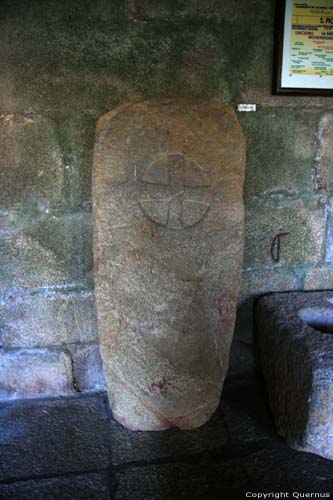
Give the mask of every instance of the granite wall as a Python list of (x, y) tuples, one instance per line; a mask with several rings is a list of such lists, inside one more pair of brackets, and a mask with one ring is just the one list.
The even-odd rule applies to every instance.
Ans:
[[(271, 291), (331, 288), (333, 276), (333, 145), (333, 98), (272, 97), (271, 89), (274, 30), (274, 0), (56, 0), (2, 0), (0, 6), (0, 370), (0, 399), (15, 398), (30, 395), (67, 394), (75, 391), (98, 390), (104, 387), (97, 342), (92, 273), (91, 171), (95, 124), (100, 116), (124, 101), (165, 96), (198, 97), (226, 103), (236, 108), (239, 103), (257, 103), (257, 112), (238, 114), (247, 140), (247, 172), (245, 191), (247, 214), (244, 271), (231, 369), (234, 373), (252, 366), (252, 307), (255, 296)], [(272, 239), (279, 232), (289, 232), (282, 240), (280, 262), (273, 262), (270, 251)]]

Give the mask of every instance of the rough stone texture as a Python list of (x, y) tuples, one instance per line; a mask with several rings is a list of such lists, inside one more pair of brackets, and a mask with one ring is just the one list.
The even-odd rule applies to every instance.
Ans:
[(333, 113), (325, 113), (320, 120), (318, 134), (318, 138), (319, 146), (317, 156), (318, 189), (332, 192), (333, 188), (333, 162), (332, 164), (333, 150), (332, 140), (333, 132)]
[[(299, 285), (298, 281), (297, 270), (287, 267), (276, 267), (272, 269), (259, 269), (243, 271), (240, 290), (238, 298), (238, 302), (234, 340), (247, 344), (247, 347), (250, 348), (253, 341), (253, 319), (254, 303), (260, 296), (271, 292), (288, 291), (296, 291)], [(236, 359), (232, 366), (234, 368), (237, 363)], [(241, 366), (240, 360), (238, 360), (238, 365)]]
[(48, 346), (92, 341), (97, 340), (97, 326), (94, 295), (92, 291), (82, 291), (40, 290), (34, 293), (18, 295), (6, 295), (0, 298), (0, 343), (3, 348), (22, 347), (33, 347)]
[(257, 196), (264, 196), (270, 194), (290, 196), (314, 191), (314, 167), (316, 152), (316, 127), (320, 116), (318, 112), (283, 109), (259, 109), (257, 113), (239, 113), (239, 118), (247, 143), (247, 173), (244, 189), (246, 197)]
[(90, 345), (83, 345), (76, 346), (73, 350), (73, 368), (74, 378), (77, 390), (82, 392), (87, 391), (106, 390), (106, 385), (102, 361), (98, 344), (92, 344)]
[[(252, 224), (255, 208), (251, 213), (253, 240), (247, 247), (251, 262), (258, 248), (265, 256), (263, 265), (257, 260), (256, 269), (267, 276), (268, 291), (273, 291), (275, 264), (269, 261), (269, 241), (262, 241), (262, 220), (271, 221), (272, 209), (285, 208), (280, 220), (285, 227), (294, 215), (295, 198), (310, 202), (317, 187), (323, 195), (331, 192), (332, 150), (330, 141), (333, 111), (333, 97), (314, 97), (276, 96), (271, 93), (274, 34), (275, 0), (160, 0), (96, 0), (92, 2), (77, 0), (44, 0), (42, 9), (38, 0), (2, 0), (0, 20), (0, 84), (1, 146), (0, 157), (11, 161), (0, 161), (0, 260), (0, 291), (68, 283), (91, 279), (91, 238), (87, 212), (91, 199), (91, 170), (95, 124), (98, 117), (124, 101), (165, 96), (202, 97), (236, 107), (240, 103), (257, 103), (257, 113), (238, 113), (248, 145), (247, 172), (245, 191), (248, 205), (261, 206), (262, 218)], [(309, 263), (308, 249), (317, 236), (304, 229), (308, 236), (305, 248), (302, 233), (305, 219), (298, 217), (292, 246), (297, 256), (295, 265), (286, 263), (286, 287), (278, 290), (289, 290), (288, 271), (297, 277), (297, 288), (301, 289), (308, 265), (305, 288), (331, 288), (330, 269), (322, 263), (322, 253)], [(254, 277), (253, 288), (239, 308), (242, 338), (251, 339), (251, 329), (244, 329), (253, 322), (251, 298), (258, 293)], [(333, 262), (332, 230), (328, 225), (325, 254), (325, 262)], [(251, 346), (237, 343), (238, 370)], [(3, 235), (4, 230), (21, 229), (17, 234)], [(49, 223), (55, 216), (54, 227)], [(284, 239), (282, 252), (288, 241)]]
[[(314, 263), (324, 258), (325, 219), (325, 212), (321, 200), (313, 201), (309, 206), (302, 203), (297, 203), (288, 207), (284, 206), (248, 206), (246, 212), (245, 254), (244, 259), (244, 268), (250, 268), (271, 267), (292, 264), (299, 264)], [(273, 238), (280, 232), (286, 232), (290, 234), (281, 240), (280, 262), (276, 263), (272, 260), (270, 249)]]
[(308, 291), (321, 290), (329, 290), (333, 288), (333, 265), (322, 265), (324, 266), (309, 269), (306, 274), (304, 284), (304, 290)]
[(73, 392), (73, 385), (71, 359), (69, 355), (59, 350), (41, 349), (16, 349), (8, 350), (0, 349), (0, 400), (25, 398), (29, 397), (38, 396), (69, 394)]
[(162, 433), (142, 432), (134, 432), (127, 429), (112, 420), (111, 431), (112, 453), (112, 462), (115, 466), (143, 461), (147, 461), (147, 456), (152, 461), (162, 459), (168, 459), (177, 457), (180, 461), (182, 457), (214, 449), (226, 445), (229, 439), (228, 432), (221, 415), (218, 411), (206, 424), (198, 429), (194, 429), (190, 431), (183, 431), (179, 429), (169, 429)]
[(158, 466), (154, 465), (143, 469), (134, 468), (120, 472), (117, 476), (118, 484), (115, 500), (169, 500), (173, 499), (186, 500), (211, 500), (219, 498), (232, 498), (236, 500), (244, 499), (244, 493), (249, 490), (250, 484), (246, 473), (241, 466), (230, 465), (222, 462), (217, 464), (211, 463), (209, 467), (203, 469), (201, 464), (167, 464)]
[[(20, 499), (68, 498), (75, 500), (100, 498), (114, 500), (163, 500), (196, 499), (201, 500), (244, 499), (247, 492), (331, 492), (333, 487), (332, 462), (316, 455), (292, 450), (277, 436), (267, 406), (261, 378), (244, 373), (225, 382), (221, 406), (213, 420), (207, 425), (193, 431), (170, 430), (163, 433), (147, 433), (131, 432), (112, 421), (105, 394), (1, 403), (0, 408), (1, 431), (0, 438), (1, 453), (0, 468), (0, 498), (5, 500)], [(215, 435), (216, 446), (212, 443)]]
[(92, 222), (91, 213), (84, 213), (78, 213), (68, 214), (61, 216), (52, 215), (51, 217), (46, 218), (37, 225), (33, 226), (25, 232), (30, 235), (37, 244), (46, 249), (54, 255), (57, 262), (65, 275), (68, 282), (92, 280)]
[(34, 213), (25, 212), (21, 214), (4, 213), (2, 217), (0, 211), (0, 247), (1, 257), (0, 280), (0, 291), (15, 289), (37, 287), (69, 283), (77, 281), (90, 283), (92, 278), (92, 225), (91, 214), (87, 213), (70, 214), (63, 216), (48, 215), (42, 218), (34, 218)]
[(308, 292), (310, 293), (274, 294), (260, 299), (256, 311), (256, 320), (258, 328), (258, 342), (262, 367), (265, 378), (271, 406), (279, 434), (285, 438), (291, 447), (317, 454), (333, 460), (333, 432), (332, 428), (333, 394), (332, 374), (333, 340), (333, 292)]
[(67, 282), (67, 277), (62, 264), (51, 251), (21, 232), (7, 232), (4, 234), (0, 234), (0, 251), (1, 257), (0, 280), (0, 291), (43, 286), (65, 283)]
[(114, 418), (127, 427), (143, 430), (157, 430), (171, 427), (192, 428), (204, 424), (217, 408), (227, 367), (234, 324), (236, 299), (239, 285), (243, 242), (243, 214), (242, 189), (245, 170), (245, 145), (242, 133), (233, 110), (221, 106), (174, 100), (161, 100), (123, 106), (101, 118), (98, 124), (93, 167), (94, 250), (97, 307), (101, 350)]
[(41, 479), (17, 482), (10, 484), (0, 484), (0, 498), (3, 500), (48, 500), (52, 499), (73, 500), (110, 500), (110, 490), (109, 479), (105, 473), (93, 473), (68, 477), (63, 477), (48, 479)]
[(1, 458), (0, 463), (0, 481), (8, 481), (21, 480), (39, 477), (51, 477), (95, 471), (107, 468), (110, 460), (109, 449), (109, 417), (106, 410), (106, 402), (104, 397), (92, 395), (83, 397), (57, 398), (9, 402), (0, 404), (0, 417), (2, 429), (0, 435)]
[(64, 167), (62, 159), (62, 152), (59, 144), (56, 124), (50, 119), (34, 114), (26, 114), (13, 113), (9, 114), (0, 114), (0, 183), (1, 187), (0, 198), (0, 208), (16, 208), (29, 197), (31, 200), (35, 197), (43, 199), (46, 205), (57, 206), (63, 202), (64, 175)]

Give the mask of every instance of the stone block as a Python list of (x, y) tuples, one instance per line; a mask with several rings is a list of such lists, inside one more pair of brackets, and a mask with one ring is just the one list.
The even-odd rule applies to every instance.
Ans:
[(317, 169), (317, 177), (318, 189), (333, 192), (333, 147), (332, 143), (333, 135), (333, 113), (325, 113), (321, 118), (319, 124), (318, 138), (319, 148), (317, 155), (317, 161), (316, 165)]
[(26, 347), (56, 346), (64, 344), (93, 341), (97, 339), (97, 325), (95, 307), (94, 293), (90, 291), (54, 291), (47, 290), (8, 296), (4, 295), (0, 300), (0, 343), (3, 348)]
[(79, 281), (91, 282), (92, 274), (92, 223), (90, 214), (85, 212), (58, 216), (50, 214), (46, 217), (38, 220), (32, 224), (28, 224), (23, 216), (16, 215), (11, 218), (11, 214), (0, 218), (4, 227), (0, 234), (0, 291), (15, 289), (48, 286)]
[(307, 270), (304, 283), (304, 290), (308, 291), (323, 290), (329, 290), (333, 288), (333, 266), (327, 264)]
[(73, 370), (75, 383), (77, 390), (82, 392), (89, 391), (95, 391), (106, 390), (106, 385), (102, 361), (98, 344), (91, 344), (89, 345), (81, 345), (75, 346), (72, 352), (73, 354)]
[(258, 342), (261, 364), (265, 379), (271, 408), (273, 412), (278, 432), (292, 448), (317, 454), (333, 460), (333, 431), (332, 427), (333, 395), (333, 337), (333, 292), (301, 292), (299, 293), (273, 294), (259, 300), (256, 311), (256, 318), (258, 329)]
[(283, 193), (287, 196), (315, 191), (314, 176), (314, 166), (317, 149), (316, 134), (318, 121), (320, 115), (312, 110), (270, 109), (261, 109), (255, 113), (242, 113), (238, 114), (247, 142), (247, 171), (244, 189), (246, 197), (257, 196), (262, 196), (272, 193), (278, 194)]
[[(316, 263), (324, 258), (324, 244), (326, 228), (325, 211), (321, 200), (312, 202), (309, 207), (300, 202), (290, 206), (274, 207), (262, 205), (254, 206), (248, 206), (246, 212), (245, 242), (244, 268), (276, 267), (293, 264), (305, 264)], [(273, 240), (280, 233), (290, 233), (280, 239), (280, 262), (274, 262), (271, 255), (271, 247)], [(273, 252), (276, 257), (277, 241)]]
[(60, 148), (57, 126), (51, 119), (35, 114), (25, 114), (14, 113), (0, 115), (0, 208), (5, 209), (19, 208), (21, 203), (34, 205), (34, 200), (42, 200), (41, 210), (48, 210), (48, 206), (61, 206), (64, 202), (64, 167), (61, 146)]
[(66, 275), (69, 282), (88, 280), (92, 280), (92, 218), (90, 212), (80, 212), (59, 216), (52, 215), (42, 221), (37, 225), (25, 231), (41, 246), (51, 252), (62, 266), (63, 270)]
[(134, 430), (159, 430), (174, 427), (190, 429), (203, 425), (214, 413), (219, 403), (221, 391), (228, 364), (230, 346), (234, 328), (236, 301), (240, 279), (243, 243), (244, 212), (242, 190), (245, 171), (245, 140), (233, 110), (220, 105), (176, 99), (133, 103), (127, 103), (101, 118), (98, 122), (93, 169), (94, 246), (95, 278), (100, 346), (113, 414), (117, 421)]
[(90, 395), (61, 398), (54, 398), (8, 402), (0, 404), (0, 419), (1, 423), (0, 444), (1, 451), (0, 470), (0, 481), (21, 481), (39, 477), (48, 478), (65, 475), (83, 474), (87, 472), (105, 470), (110, 465), (109, 432), (110, 422), (106, 404), (106, 398), (99, 395)]
[(66, 186), (68, 203), (73, 207), (91, 207), (91, 175), (93, 151), (96, 123), (99, 117), (95, 113), (91, 112), (89, 113), (76, 113), (59, 115), (58, 120), (61, 120), (61, 127), (59, 132), (64, 153)]
[(67, 354), (59, 350), (41, 349), (12, 349), (10, 350), (0, 349), (0, 400), (5, 400), (46, 396), (71, 394), (73, 391), (73, 381), (71, 361), (71, 357)]
[[(298, 289), (298, 270), (290, 267), (276, 267), (269, 269), (260, 269), (243, 271), (240, 290), (238, 298), (238, 302), (234, 340), (245, 343), (243, 350), (250, 348), (249, 344), (253, 343), (254, 309), (254, 301), (262, 295), (274, 292), (293, 291)], [(234, 359), (235, 363), (233, 369), (236, 369), (238, 362), (236, 356)]]
[(110, 500), (110, 481), (106, 473), (90, 473), (66, 477), (62, 477), (47, 479), (37, 479), (6, 484), (0, 484), (0, 498), (3, 500), (30, 500), (34, 499), (43, 500), (57, 499), (68, 500)]
[(0, 234), (0, 292), (8, 290), (36, 287), (65, 283), (69, 281), (68, 277), (64, 269), (63, 263), (58, 261), (56, 256), (50, 249), (45, 247), (30, 236), (21, 232), (7, 232), (4, 234)]

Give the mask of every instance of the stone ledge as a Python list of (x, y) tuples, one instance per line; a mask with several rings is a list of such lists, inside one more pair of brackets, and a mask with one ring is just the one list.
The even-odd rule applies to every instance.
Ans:
[(73, 383), (71, 358), (69, 354), (59, 350), (53, 349), (14, 349), (8, 350), (0, 349), (0, 400), (19, 399), (24, 398), (72, 394), (74, 392)]

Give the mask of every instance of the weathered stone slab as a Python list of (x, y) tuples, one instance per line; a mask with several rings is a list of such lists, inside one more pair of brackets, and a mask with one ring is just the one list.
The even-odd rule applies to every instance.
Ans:
[(242, 277), (240, 290), (238, 298), (238, 304), (235, 328), (235, 333), (234, 340), (240, 340), (249, 343), (253, 343), (254, 307), (254, 302), (259, 296), (273, 292), (280, 292), (297, 290), (299, 286), (299, 282), (297, 278), (297, 273), (289, 267), (273, 267), (275, 268), (257, 269), (242, 272)]
[(91, 395), (60, 398), (55, 398), (7, 402), (0, 404), (0, 419), (1, 423), (0, 444), (1, 453), (0, 468), (0, 481), (11, 481), (42, 477), (47, 478), (59, 475), (79, 474), (106, 469), (110, 464), (109, 435), (110, 422), (106, 404), (106, 397)]
[(159, 466), (153, 465), (144, 468), (134, 467), (118, 472), (116, 476), (118, 484), (115, 496), (115, 500), (203, 500), (214, 500), (222, 498), (229, 498), (235, 500), (243, 500), (246, 492), (250, 490), (250, 482), (243, 467), (221, 461), (216, 463), (178, 463), (164, 464)]
[(81, 342), (88, 342), (97, 340), (97, 328), (94, 293), (90, 291), (40, 291), (38, 293), (4, 296), (0, 299), (0, 341), (3, 348), (53, 346)]
[(140, 430), (158, 430), (176, 426), (187, 430), (204, 424), (217, 408), (227, 367), (234, 324), (236, 299), (239, 287), (243, 242), (243, 212), (242, 189), (245, 170), (245, 142), (235, 114), (231, 109), (220, 106), (179, 100), (164, 100), (124, 105), (100, 119), (97, 128), (93, 173), (94, 245), (96, 296), (101, 350), (114, 418), (127, 427)]
[[(287, 196), (314, 191), (315, 186), (313, 181), (316, 150), (316, 131), (320, 113), (313, 110), (277, 109), (272, 109), (268, 107), (261, 107), (257, 113), (240, 113), (239, 117), (247, 142), (247, 174), (244, 188), (246, 197), (257, 196), (266, 196), (270, 194), (280, 195), (283, 193)], [(246, 71), (252, 72), (249, 66)], [(255, 100), (243, 102), (258, 102)], [(258, 67), (253, 70), (257, 71)]]
[(332, 165), (333, 147), (332, 143), (333, 125), (333, 117), (332, 113), (325, 113), (321, 118), (319, 124), (318, 136), (319, 148), (316, 160), (317, 160), (317, 181), (319, 190), (326, 190), (332, 193), (333, 187), (333, 170)]
[(332, 423), (333, 401), (333, 292), (301, 292), (298, 293), (273, 294), (260, 299), (256, 311), (256, 316), (261, 363), (266, 382), (270, 402), (279, 434), (286, 439), (289, 445), (296, 449), (318, 454), (333, 460), (333, 432)]
[(56, 124), (51, 119), (35, 114), (28, 114), (13, 113), (0, 116), (0, 183), (1, 187), (0, 198), (0, 208), (14, 208), (19, 206), (29, 194), (32, 200), (36, 196), (42, 198), (53, 207), (63, 203), (64, 179), (64, 168), (61, 149), (58, 136)]
[(307, 271), (304, 282), (304, 290), (308, 291), (323, 290), (328, 290), (332, 289), (333, 285), (333, 264), (327, 264), (322, 266), (318, 267), (311, 268)]
[(88, 345), (79, 345), (72, 349), (73, 363), (73, 370), (76, 386), (79, 391), (95, 391), (106, 390), (106, 385), (102, 361), (98, 344), (92, 344)]
[(0, 400), (15, 399), (39, 396), (69, 394), (73, 392), (73, 385), (71, 361), (70, 355), (55, 349), (16, 349), (8, 350), (0, 349)]
[(180, 460), (185, 456), (206, 452), (225, 446), (228, 442), (229, 435), (224, 421), (224, 417), (217, 411), (209, 422), (197, 429), (186, 431), (174, 428), (169, 429), (162, 433), (142, 432), (133, 432), (121, 426), (116, 422), (112, 420), (111, 424), (112, 462), (116, 466), (128, 463), (140, 462), (149, 460), (152, 461), (161, 459)]
[(14, 483), (4, 484), (0, 484), (0, 498), (3, 500), (29, 500), (33, 499), (44, 500), (54, 499), (71, 500), (110, 500), (110, 490), (109, 479), (105, 473), (91, 473), (66, 477), (62, 477), (46, 479), (39, 479), (27, 481), (19, 481)]
[[(307, 264), (317, 262), (324, 258), (324, 243), (326, 227), (325, 208), (321, 199), (315, 199), (310, 203), (295, 202), (287, 206), (280, 205), (276, 207), (267, 205), (249, 206), (246, 211), (246, 230), (245, 243), (244, 268), (275, 267), (292, 264)], [(274, 262), (271, 255), (271, 245), (274, 238), (280, 233), (289, 233), (281, 239), (281, 249), (279, 262)]]
[(24, 288), (39, 287), (47, 285), (54, 285), (79, 281), (91, 282), (92, 277), (92, 221), (90, 213), (79, 213), (55, 216), (50, 214), (41, 217), (36, 213), (28, 211), (14, 215), (10, 213), (5, 214), (0, 212), (0, 291)]

